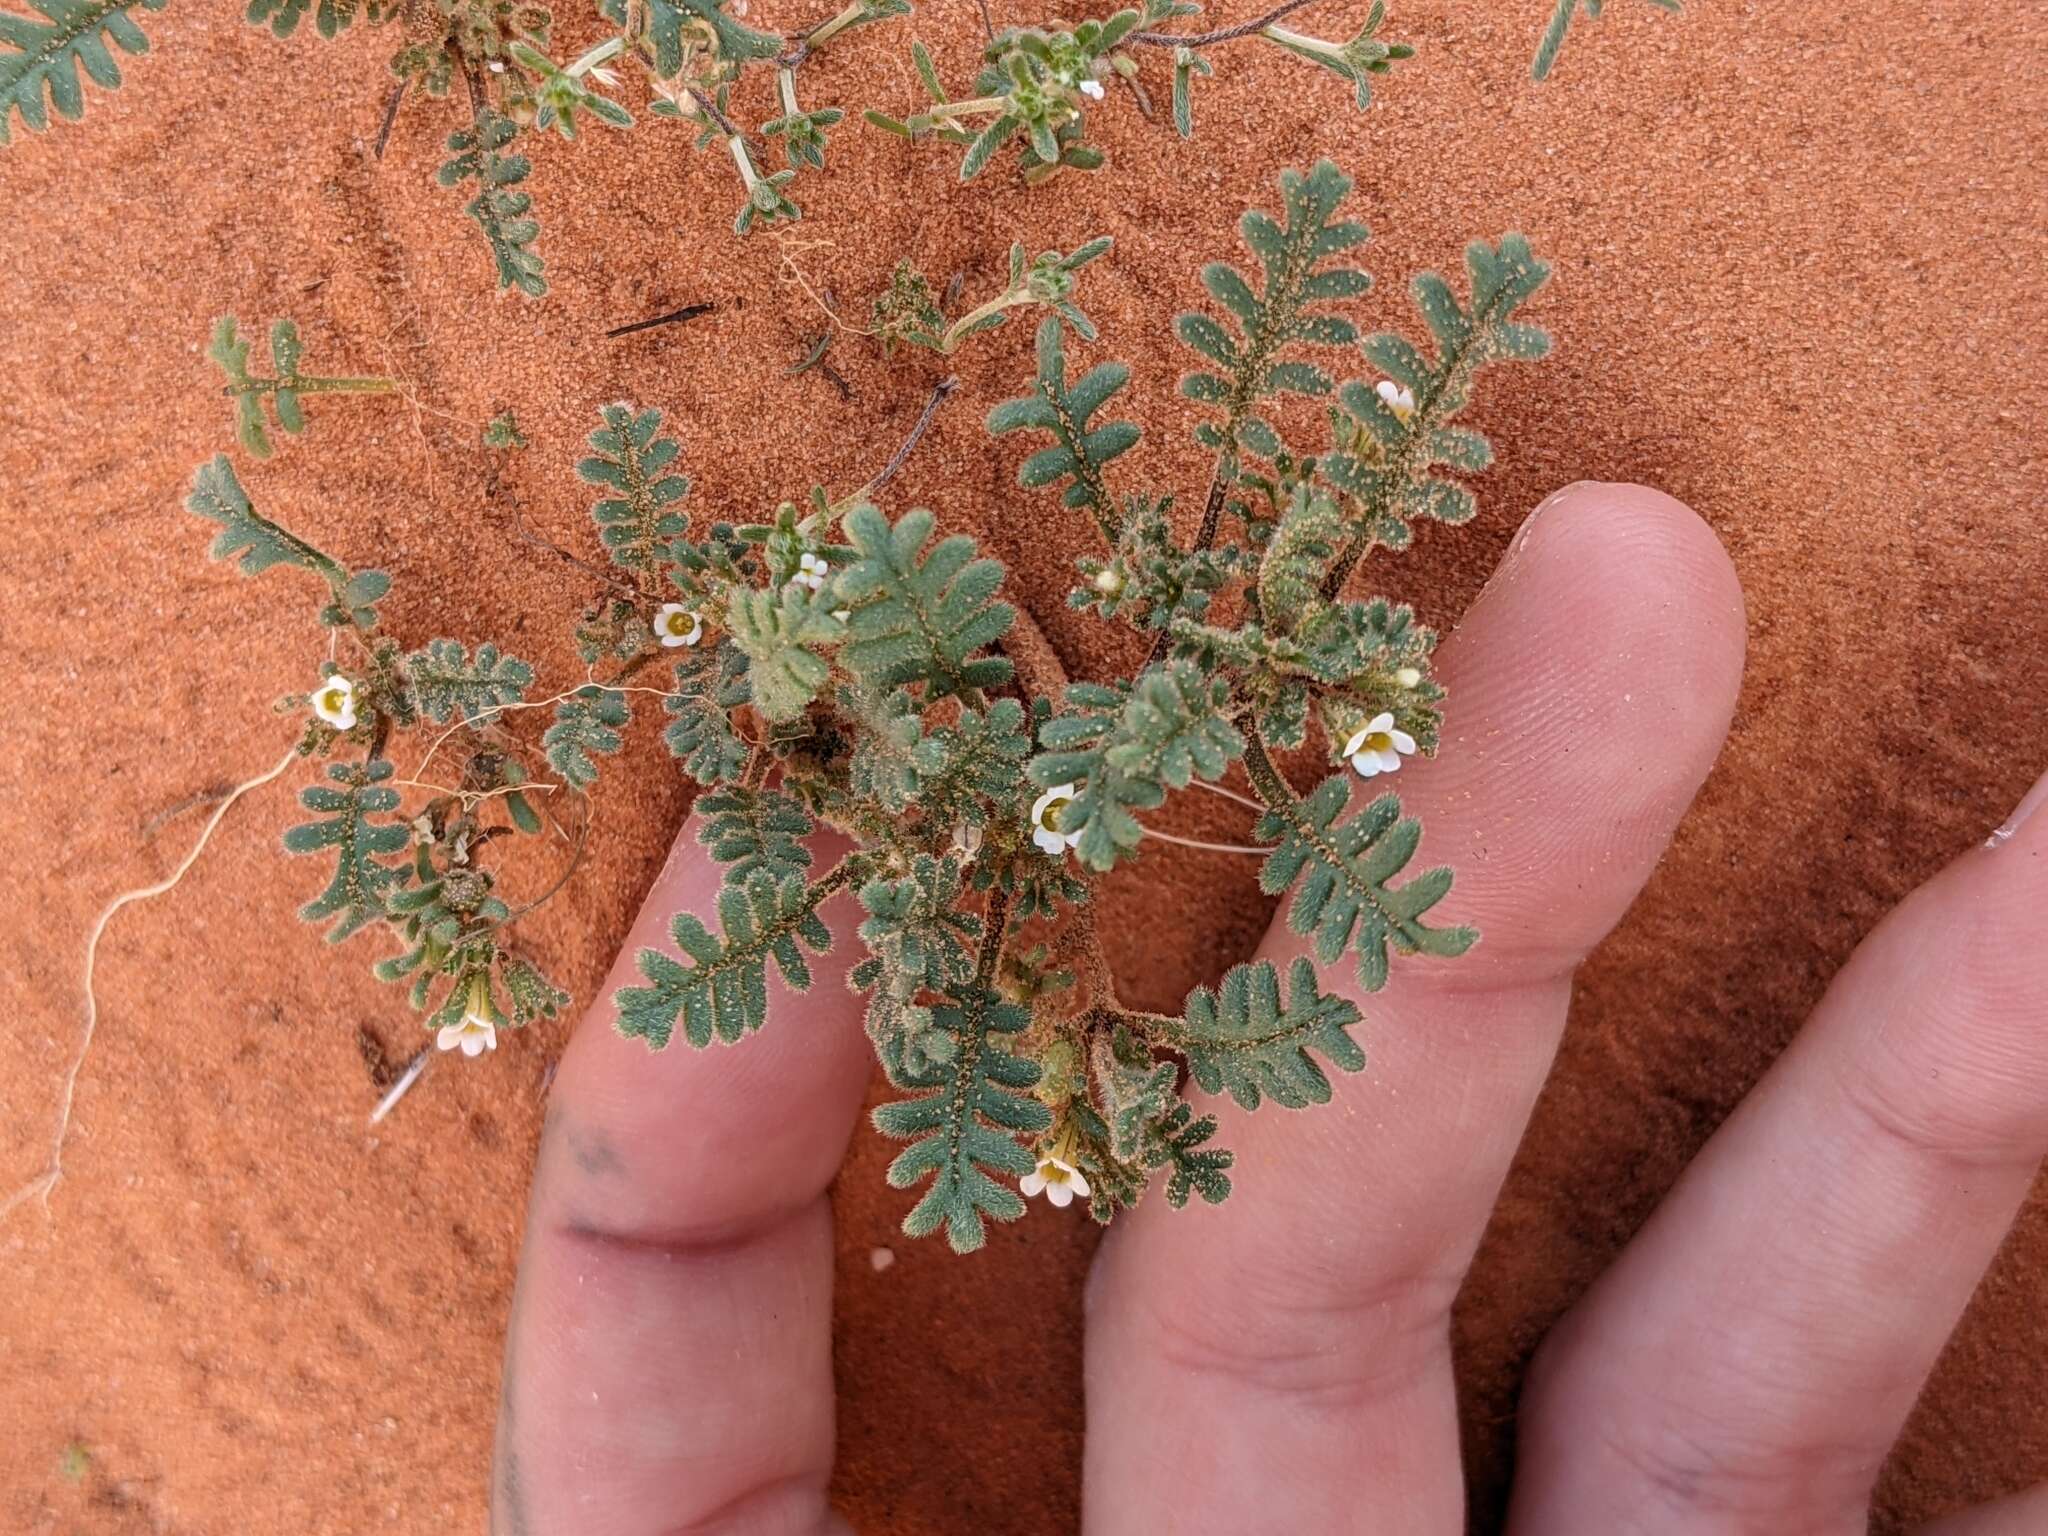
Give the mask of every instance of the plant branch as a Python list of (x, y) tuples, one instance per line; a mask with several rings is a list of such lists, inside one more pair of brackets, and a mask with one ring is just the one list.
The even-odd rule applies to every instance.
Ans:
[(1125, 42), (1160, 47), (1178, 47), (1201, 48), (1234, 41), (1257, 33), (1266, 27), (1311, 4), (1314, 0), (1286, 0), (1282, 4), (1260, 17), (1238, 24), (1202, 33), (1180, 34), (1167, 32), (1137, 31), (1127, 37)]

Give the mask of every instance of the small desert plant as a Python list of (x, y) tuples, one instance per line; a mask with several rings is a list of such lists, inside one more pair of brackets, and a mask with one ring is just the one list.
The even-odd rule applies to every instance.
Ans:
[[(499, 287), (538, 298), (548, 287), (523, 142), (536, 133), (576, 138), (589, 123), (625, 130), (637, 121), (623, 96), (638, 93), (644, 111), (694, 131), (696, 147), (729, 156), (739, 183), (737, 233), (802, 216), (792, 188), (800, 172), (823, 170), (830, 138), (846, 120), (845, 107), (806, 105), (798, 94), (804, 69), (850, 33), (910, 15), (910, 0), (851, 0), (825, 21), (789, 36), (741, 21), (729, 0), (597, 0), (604, 35), (566, 61), (551, 53), (555, 17), (536, 0), (247, 0), (247, 20), (286, 38), (310, 18), (320, 37), (334, 38), (359, 25), (398, 34), (379, 152), (405, 96), (448, 97), (460, 83), (469, 121), (448, 135), (438, 180), (466, 196), (464, 208), (490, 247)], [(911, 41), (910, 56), (929, 104), (905, 118), (868, 106), (865, 121), (890, 132), (959, 149), (959, 178), (971, 180), (1009, 153), (1027, 183), (1103, 165), (1103, 152), (1088, 139), (1088, 118), (1118, 82), (1149, 112), (1139, 60), (1157, 54), (1170, 70), (1170, 119), (1182, 138), (1194, 133), (1193, 82), (1212, 73), (1214, 58), (1239, 44), (1271, 46), (1342, 79), (1361, 111), (1371, 102), (1371, 81), (1414, 53), (1408, 44), (1381, 40), (1385, 0), (1375, 0), (1349, 38), (1326, 38), (1298, 29), (1293, 16), (1317, 0), (1289, 0), (1241, 23), (1197, 30), (1190, 0), (1144, 0), (1103, 17), (1062, 24), (990, 28), (979, 71), (962, 97), (950, 97), (924, 44)], [(121, 82), (110, 44), (138, 54), (149, 46), (134, 16), (167, 0), (32, 0), (43, 21), (0, 13), (0, 143), (6, 143), (15, 114), (33, 131), (48, 124), (45, 96), (62, 118), (82, 115), (81, 72), (108, 89)], [(1579, 6), (1597, 16), (1601, 0), (1559, 0), (1533, 70), (1544, 77)], [(749, 128), (738, 101), (773, 107)]]
[[(618, 1028), (655, 1048), (735, 1042), (770, 1023), (770, 973), (798, 992), (833, 939), (818, 911), (836, 891), (855, 896), (868, 1033), (897, 1098), (875, 1112), (877, 1127), (910, 1143), (888, 1171), (894, 1186), (928, 1185), (904, 1225), (971, 1250), (1040, 1188), (1108, 1222), (1162, 1172), (1170, 1203), (1226, 1198), (1232, 1157), (1183, 1093), (1183, 1078), (1250, 1108), (1327, 1101), (1330, 1071), (1360, 1068), (1356, 1005), (1322, 989), (1314, 965), (1240, 964), (1167, 1016), (1120, 1003), (1095, 929), (1094, 879), (1141, 853), (1169, 796), (1196, 790), (1245, 802), (1259, 879), (1325, 964), (1347, 963), (1367, 990), (1385, 983), (1391, 952), (1457, 957), (1477, 936), (1429, 919), (1452, 885), (1449, 869), (1411, 870), (1423, 831), (1389, 793), (1350, 813), (1352, 785), (1436, 749), (1442, 693), (1430, 674), (1434, 636), (1405, 605), (1345, 595), (1362, 560), (1406, 547), (1415, 521), (1465, 522), (1475, 501), (1458, 476), (1487, 466), (1488, 442), (1456, 420), (1488, 364), (1542, 356), (1548, 340), (1516, 315), (1547, 274), (1516, 234), (1467, 250), (1468, 295), (1432, 274), (1413, 285), (1433, 346), (1358, 332), (1343, 310), (1371, 281), (1350, 260), (1368, 233), (1338, 211), (1351, 182), (1325, 161), (1282, 178), (1279, 216), (1252, 210), (1239, 225), (1260, 275), (1212, 262), (1200, 275), (1217, 311), (1182, 314), (1177, 333), (1199, 358), (1181, 389), (1208, 412), (1197, 433), (1215, 468), (1190, 520), (1161, 489), (1124, 485), (1119, 463), (1141, 431), (1112, 413), (1129, 375), (1119, 363), (1072, 364), (1058, 305), (1039, 322), (1031, 387), (988, 413), (991, 433), (1042, 438), (1018, 474), (1092, 520), (1102, 545), (1080, 562), (1070, 602), (1151, 642), (1135, 675), (1039, 692), (1018, 672), (1000, 565), (923, 509), (887, 516), (875, 481), (837, 498), (820, 487), (749, 525), (695, 521), (679, 443), (657, 408), (606, 405), (577, 474), (600, 492), (590, 515), (610, 567), (573, 629), (586, 676), (538, 695), (534, 668), (494, 644), (392, 636), (378, 613), (390, 581), (319, 550), (256, 511), (224, 455), (199, 468), (190, 510), (222, 526), (213, 551), (251, 571), (290, 565), (316, 576), (333, 659), (286, 709), (305, 718), (299, 750), (324, 766), (286, 847), (330, 862), (328, 883), (303, 912), (336, 939), (368, 929), (397, 937), (378, 975), (406, 983), (441, 1046), (473, 1054), (567, 999), (518, 948), (517, 922), (570, 876), (600, 779), (645, 701), (660, 700), (666, 748), (697, 786), (696, 838), (723, 876), (715, 912), (676, 914), (667, 948), (639, 953), (640, 982), (617, 992)], [(560, 863), (518, 907), (507, 901), (504, 862), (524, 842)], [(1281, 425), (1305, 416), (1287, 397), (1324, 403), (1318, 447), (1291, 446)], [(1319, 755), (1326, 771), (1305, 795), (1281, 771), (1282, 753)], [(809, 834), (824, 824), (852, 845), (821, 869)], [(490, 427), (491, 453), (515, 451), (517, 427), (502, 418)], [(1317, 358), (1362, 361), (1364, 376), (1341, 382)], [(553, 715), (536, 740), (516, 723), (538, 708)], [(226, 325), (223, 365), (245, 372)], [(1222, 782), (1240, 764), (1249, 795)]]

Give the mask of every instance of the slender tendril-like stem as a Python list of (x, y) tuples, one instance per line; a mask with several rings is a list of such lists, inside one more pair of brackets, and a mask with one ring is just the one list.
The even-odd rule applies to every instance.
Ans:
[(1263, 812), (1267, 808), (1262, 802), (1247, 796), (1241, 795), (1219, 784), (1211, 783), (1198, 778), (1191, 781), (1193, 786), (1251, 809)]
[(1287, 0), (1264, 15), (1248, 21), (1202, 33), (1188, 34), (1148, 31), (1133, 32), (1127, 37), (1126, 42), (1159, 47), (1180, 47), (1201, 48), (1234, 41), (1254, 34), (1309, 4), (1314, 0)]
[(1271, 846), (1229, 844), (1186, 838), (1147, 826), (1142, 829), (1143, 836), (1171, 844), (1198, 850), (1225, 853), (1256, 855), (1263, 858), (1269, 856), (1273, 851)]
[(949, 375), (936, 384), (907, 436), (881, 470), (860, 488), (847, 502), (856, 502), (870, 496), (897, 473), (919, 444), (939, 408), (958, 386), (958, 376)]

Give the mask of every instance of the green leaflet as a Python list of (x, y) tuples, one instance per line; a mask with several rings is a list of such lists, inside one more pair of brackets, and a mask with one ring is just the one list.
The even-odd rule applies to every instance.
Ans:
[(697, 649), (677, 664), (671, 696), (664, 701), (664, 710), (674, 718), (664, 732), (664, 743), (681, 762), (685, 773), (703, 786), (737, 781), (744, 772), (750, 749), (731, 724), (731, 711), (750, 701), (751, 693), (747, 678), (747, 659), (723, 636), (714, 646)]
[(339, 562), (254, 510), (228, 458), (222, 453), (198, 468), (185, 506), (194, 514), (223, 525), (208, 553), (216, 560), (235, 560), (244, 574), (253, 575), (279, 565), (295, 566), (321, 575), (338, 594), (348, 586), (349, 575)]
[(717, 904), (723, 937), (712, 935), (694, 915), (679, 912), (671, 922), (671, 938), (692, 963), (686, 965), (655, 949), (642, 949), (637, 961), (650, 986), (621, 988), (614, 996), (621, 1034), (645, 1039), (656, 1050), (666, 1046), (679, 1025), (686, 1043), (702, 1049), (715, 1038), (729, 1045), (762, 1025), (767, 1009), (766, 965), (773, 958), (785, 984), (793, 991), (807, 991), (811, 978), (800, 945), (820, 955), (830, 950), (831, 936), (815, 909), (843, 880), (828, 879), (807, 886), (799, 875), (780, 882), (763, 873), (744, 886), (728, 885), (721, 890)]
[[(648, 0), (646, 21), (648, 37), (655, 50), (655, 73), (664, 79), (673, 78), (682, 67), (683, 29), (701, 24), (709, 29), (717, 40), (719, 58), (736, 62), (773, 58), (784, 50), (785, 38), (748, 28), (727, 13), (727, 0)], [(626, 0), (600, 0), (600, 11), (607, 20), (622, 28), (627, 24)]]
[(921, 509), (908, 512), (893, 528), (880, 511), (864, 503), (849, 512), (844, 525), (859, 558), (836, 579), (839, 601), (853, 605), (839, 659), (865, 687), (879, 691), (914, 682), (924, 684), (927, 700), (1002, 686), (1014, 672), (1008, 658), (973, 656), (1008, 632), (1015, 615), (1009, 604), (993, 599), (1004, 573), (998, 561), (975, 558), (976, 544), (966, 535), (951, 535), (923, 554), (936, 522), (932, 513)]
[(958, 861), (918, 854), (903, 878), (875, 877), (859, 889), (859, 901), (868, 914), (857, 932), (870, 954), (848, 973), (852, 989), (871, 993), (867, 1025), (887, 1077), (896, 1085), (957, 1053), (955, 1037), (934, 1027), (931, 1008), (918, 1005), (919, 995), (965, 984), (973, 974), (975, 958), (968, 945), (982, 937), (981, 917), (958, 909), (962, 894)]
[(1019, 483), (1030, 488), (1070, 481), (1061, 495), (1064, 506), (1091, 509), (1105, 537), (1114, 545), (1121, 528), (1104, 475), (1104, 466), (1139, 442), (1140, 429), (1125, 420), (1091, 425), (1095, 413), (1128, 381), (1129, 371), (1122, 363), (1098, 363), (1070, 387), (1066, 382), (1062, 334), (1058, 316), (1046, 316), (1036, 337), (1037, 375), (1034, 394), (1001, 403), (989, 412), (985, 429), (994, 436), (1025, 428), (1047, 431), (1056, 443), (1029, 456), (1019, 470)]
[(1408, 44), (1380, 42), (1376, 35), (1386, 16), (1384, 0), (1375, 0), (1359, 32), (1342, 44), (1304, 36), (1280, 25), (1268, 25), (1261, 34), (1293, 54), (1331, 72), (1353, 85), (1356, 110), (1365, 111), (1371, 104), (1371, 79), (1388, 74), (1396, 62), (1413, 57), (1415, 49)]
[(1346, 525), (1343, 509), (1334, 497), (1301, 483), (1295, 491), (1260, 559), (1257, 582), (1260, 611), (1270, 631), (1291, 635), (1311, 626), (1322, 606), (1319, 587), (1342, 546)]
[(1243, 736), (1229, 720), (1230, 690), (1225, 679), (1209, 677), (1190, 662), (1177, 661), (1148, 669), (1127, 692), (1092, 684), (1075, 684), (1066, 691), (1067, 712), (1046, 722), (1039, 734), (1045, 749), (1030, 763), (1029, 776), (1041, 789), (1076, 783), (1078, 795), (1065, 811), (1060, 830), (1083, 833), (1074, 851), (1089, 867), (1105, 871), (1138, 846), (1144, 830), (1135, 813), (1162, 805), (1168, 789), (1184, 789), (1195, 776), (1214, 781), (1246, 750)]
[[(1535, 258), (1524, 236), (1510, 233), (1495, 246), (1476, 240), (1465, 251), (1473, 302), (1467, 309), (1442, 277), (1430, 272), (1416, 278), (1412, 291), (1437, 344), (1434, 365), (1401, 336), (1384, 333), (1367, 338), (1362, 350), (1391, 383), (1413, 396), (1413, 407), (1398, 413), (1379, 396), (1377, 385), (1358, 380), (1344, 385), (1338, 398), (1351, 423), (1349, 450), (1327, 454), (1318, 464), (1327, 480), (1355, 501), (1348, 514), (1359, 524), (1359, 538), (1399, 549), (1407, 544), (1413, 519), (1424, 517), (1450, 524), (1465, 522), (1476, 512), (1476, 502), (1466, 486), (1435, 473), (1439, 468), (1472, 473), (1491, 463), (1491, 447), (1480, 433), (1450, 424), (1469, 401), (1475, 374), (1493, 362), (1538, 359), (1547, 353), (1550, 339), (1540, 328), (1512, 320), (1511, 315), (1548, 280), (1549, 266)], [(1336, 578), (1349, 570), (1349, 560), (1339, 560)]]
[(25, 0), (44, 20), (0, 12), (0, 146), (10, 142), (12, 118), (16, 112), (30, 132), (43, 132), (50, 124), (44, 96), (59, 118), (76, 121), (84, 114), (84, 96), (79, 70), (108, 91), (119, 88), (122, 76), (110, 44), (136, 56), (148, 52), (149, 41), (130, 13), (137, 9), (160, 10), (167, 0)]
[(653, 407), (641, 413), (624, 401), (601, 408), (603, 427), (589, 435), (595, 454), (578, 462), (577, 473), (587, 483), (608, 487), (617, 493), (597, 500), (590, 509), (602, 543), (616, 564), (635, 573), (651, 572), (664, 557), (668, 544), (688, 531), (688, 515), (670, 509), (683, 500), (691, 484), (686, 476), (665, 472), (680, 454), (674, 438), (658, 435), (663, 414)]
[(570, 788), (586, 791), (599, 775), (595, 757), (617, 754), (623, 742), (622, 731), (630, 719), (630, 703), (625, 693), (590, 684), (557, 704), (555, 722), (542, 734), (542, 747), (548, 763)]
[(298, 435), (306, 429), (300, 396), (323, 393), (383, 393), (395, 388), (392, 381), (376, 377), (309, 376), (299, 370), (304, 349), (295, 324), (286, 318), (275, 321), (269, 335), (275, 378), (253, 377), (248, 368), (250, 345), (238, 335), (236, 316), (224, 315), (217, 319), (207, 354), (229, 379), (225, 391), (235, 403), (238, 442), (255, 457), (269, 457), (273, 451), (261, 405), (268, 397), (281, 429)]
[(365, 764), (330, 763), (327, 775), (340, 789), (315, 784), (301, 791), (301, 803), (321, 818), (291, 827), (284, 835), (284, 846), (293, 853), (307, 854), (333, 849), (337, 864), (326, 888), (300, 911), (309, 923), (333, 919), (326, 936), (329, 942), (339, 942), (386, 913), (385, 893), (399, 877), (398, 868), (379, 862), (379, 857), (398, 853), (408, 845), (410, 835), (404, 823), (372, 821), (373, 817), (394, 811), (401, 801), (398, 792), (384, 784), (395, 772), (391, 763), (378, 758)]
[(794, 583), (780, 589), (736, 592), (726, 614), (733, 643), (748, 657), (748, 674), (754, 706), (771, 724), (793, 720), (808, 707), (831, 673), (828, 661), (815, 649), (837, 641), (844, 632), (842, 624), (801, 585)]
[(439, 723), (457, 716), (471, 721), (494, 709), (522, 698), (533, 677), (531, 666), (486, 641), (471, 658), (462, 643), (446, 638), (431, 640), (426, 647), (405, 656), (403, 666), (419, 711)]
[(532, 198), (524, 192), (510, 190), (530, 175), (531, 163), (524, 155), (501, 153), (520, 131), (514, 121), (482, 106), (469, 129), (453, 133), (446, 143), (453, 156), (440, 167), (436, 177), (442, 186), (453, 188), (470, 179), (478, 182), (478, 190), (464, 210), (480, 227), (493, 252), (499, 288), (515, 287), (527, 298), (541, 298), (548, 290), (543, 259), (530, 248), (540, 232), (537, 222), (529, 216)]
[(1468, 927), (1431, 928), (1421, 918), (1450, 891), (1453, 871), (1446, 867), (1430, 869), (1397, 887), (1389, 883), (1406, 868), (1420, 843), (1421, 822), (1402, 818), (1397, 795), (1381, 795), (1350, 821), (1338, 821), (1349, 800), (1351, 776), (1342, 772), (1327, 777), (1308, 797), (1297, 799), (1287, 790), (1284, 808), (1263, 813), (1253, 832), (1254, 840), (1278, 844), (1260, 871), (1261, 888), (1271, 895), (1295, 887), (1287, 921), (1294, 932), (1313, 936), (1321, 963), (1333, 964), (1349, 946), (1357, 955), (1357, 977), (1368, 990), (1379, 990), (1388, 978), (1388, 943), (1403, 951), (1450, 957), (1466, 952), (1478, 935)]
[[(1531, 78), (1539, 82), (1545, 80), (1550, 73), (1575, 15), (1582, 6), (1588, 18), (1598, 19), (1601, 13), (1603, 0), (1556, 0), (1555, 8), (1541, 38), (1531, 69)], [(1682, 0), (1650, 0), (1658, 8), (1674, 13), (1682, 11)]]
[[(332, 39), (351, 25), (361, 11), (373, 25), (387, 19), (393, 8), (376, 0), (317, 0), (316, 27), (322, 39)], [(248, 0), (244, 19), (253, 25), (266, 26), (279, 38), (293, 35), (308, 9), (314, 9), (313, 0)]]
[(1330, 1100), (1330, 1082), (1311, 1053), (1318, 1052), (1341, 1071), (1362, 1071), (1367, 1058), (1346, 1031), (1361, 1015), (1349, 999), (1320, 993), (1313, 964), (1305, 957), (1296, 957), (1289, 970), (1289, 995), (1283, 1004), (1277, 971), (1269, 961), (1233, 966), (1215, 991), (1198, 987), (1187, 999), (1185, 1018), (1170, 1040), (1186, 1056), (1192, 1078), (1207, 1092), (1228, 1092), (1242, 1108), (1255, 1111), (1266, 1097), (1292, 1110)]
[(1259, 401), (1276, 391), (1323, 396), (1334, 386), (1327, 372), (1312, 364), (1283, 358), (1284, 350), (1296, 344), (1339, 346), (1355, 341), (1355, 326), (1327, 308), (1334, 301), (1364, 294), (1372, 282), (1364, 270), (1328, 263), (1330, 258), (1365, 243), (1369, 236), (1364, 224), (1332, 218), (1354, 183), (1329, 160), (1320, 160), (1307, 174), (1284, 170), (1279, 178), (1284, 200), (1284, 228), (1260, 210), (1249, 210), (1240, 221), (1240, 233), (1264, 266), (1264, 283), (1258, 292), (1237, 269), (1218, 261), (1203, 268), (1202, 279), (1211, 296), (1232, 315), (1239, 331), (1236, 338), (1210, 316), (1183, 312), (1176, 321), (1177, 335), (1217, 370), (1191, 372), (1180, 381), (1184, 396), (1221, 409), (1222, 423), (1198, 427), (1197, 440), (1218, 451), (1243, 449), (1269, 459), (1281, 449), (1277, 432), (1255, 409)]
[(1051, 1124), (1048, 1110), (1027, 1092), (1040, 1076), (1037, 1064), (1009, 1053), (999, 1042), (1022, 1031), (1030, 1021), (1030, 1012), (971, 982), (948, 990), (949, 1002), (932, 1008), (934, 1026), (957, 1044), (950, 1058), (904, 1074), (904, 1085), (923, 1094), (877, 1106), (871, 1118), (882, 1133), (912, 1142), (890, 1165), (887, 1176), (892, 1187), (910, 1188), (930, 1177), (931, 1185), (903, 1220), (905, 1234), (920, 1237), (944, 1227), (950, 1246), (962, 1253), (978, 1250), (986, 1241), (985, 1218), (1009, 1222), (1024, 1214), (1023, 1200), (1014, 1189), (991, 1175), (1023, 1176), (1035, 1166), (1034, 1156), (1016, 1139), (1016, 1134), (1041, 1132)]
[(777, 790), (727, 785), (700, 795), (692, 809), (698, 821), (697, 838), (716, 862), (727, 867), (723, 876), (725, 885), (745, 885), (760, 873), (779, 881), (802, 874), (812, 865), (812, 854), (801, 842), (816, 829), (810, 814), (797, 800)]

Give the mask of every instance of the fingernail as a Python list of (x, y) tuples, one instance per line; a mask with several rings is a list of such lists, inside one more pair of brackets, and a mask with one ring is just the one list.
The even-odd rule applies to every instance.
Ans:
[(2048, 804), (2048, 775), (2036, 782), (2009, 817), (1987, 840), (1985, 847), (1994, 849), (2000, 847), (2016, 835), (2023, 823), (2044, 804)]

